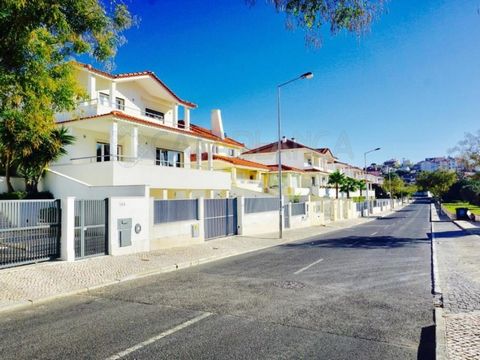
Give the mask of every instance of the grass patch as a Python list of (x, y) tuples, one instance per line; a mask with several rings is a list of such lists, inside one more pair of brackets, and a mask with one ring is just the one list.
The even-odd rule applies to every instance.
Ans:
[(470, 203), (466, 202), (456, 202), (454, 203), (442, 203), (442, 204), (446, 210), (454, 214), (456, 213), (456, 208), (467, 208), (473, 213), (476, 215), (480, 215), (480, 206), (474, 205)]

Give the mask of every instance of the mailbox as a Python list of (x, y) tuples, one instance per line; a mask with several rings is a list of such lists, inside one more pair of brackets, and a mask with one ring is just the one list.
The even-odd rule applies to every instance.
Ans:
[(132, 242), (131, 243), (132, 223), (132, 219), (130, 218), (124, 218), (122, 219), (118, 219), (118, 223), (117, 227), (119, 239), (119, 246), (122, 247), (131, 246)]

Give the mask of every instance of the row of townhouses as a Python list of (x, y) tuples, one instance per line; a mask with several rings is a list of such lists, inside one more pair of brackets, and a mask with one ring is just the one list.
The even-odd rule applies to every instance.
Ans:
[[(85, 64), (78, 64), (77, 74), (80, 84), (85, 88), (89, 99), (79, 104), (74, 112), (58, 114), (56, 119), (59, 126), (67, 127), (75, 139), (74, 144), (68, 147), (68, 154), (51, 166), (45, 180), (45, 187), (57, 197), (74, 195), (88, 197), (90, 192), (101, 191), (112, 195), (147, 196), (159, 199), (224, 198), (241, 196), (260, 197), (274, 196), (278, 194), (278, 143), (274, 142), (250, 150), (241, 142), (226, 136), (220, 110), (212, 110), (210, 130), (191, 122), (191, 113), (197, 105), (178, 96), (152, 72), (147, 71), (114, 75)], [(328, 185), (328, 175), (337, 169), (351, 178), (362, 179), (366, 176), (362, 169), (339, 161), (329, 148), (313, 148), (302, 144), (293, 139), (284, 138), (281, 143), (283, 192), (287, 196), (334, 197), (336, 192)], [(369, 187), (381, 181), (380, 177), (368, 174)]]

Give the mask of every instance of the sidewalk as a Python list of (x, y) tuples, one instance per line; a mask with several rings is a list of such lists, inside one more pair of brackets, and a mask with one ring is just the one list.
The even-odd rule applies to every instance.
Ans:
[(436, 260), (435, 284), (441, 292), (443, 300), (443, 309), (441, 313), (441, 319), (437, 319), (437, 324), (445, 324), (439, 328), (441, 337), (445, 339), (445, 348), (440, 350), (440, 354), (449, 359), (480, 359), (480, 264), (478, 260), (480, 256), (480, 236), (471, 234), (464, 231), (453, 222), (432, 222), (434, 252)]
[(156, 274), (168, 272), (271, 247), (285, 243), (308, 238), (340, 229), (357, 225), (370, 221), (381, 215), (369, 218), (362, 218), (335, 222), (324, 226), (318, 226), (285, 231), (283, 240), (277, 239), (277, 233), (261, 235), (253, 237), (239, 236), (211, 240), (198, 245), (154, 251), (139, 254), (122, 256), (104, 256), (72, 262), (53, 261), (9, 269), (0, 270), (0, 312), (51, 300), (60, 297), (86, 292), (95, 288), (111, 285), (119, 282)]

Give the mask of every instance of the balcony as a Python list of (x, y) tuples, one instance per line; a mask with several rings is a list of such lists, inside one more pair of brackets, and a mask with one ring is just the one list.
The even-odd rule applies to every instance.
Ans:
[[(172, 118), (161, 114), (161, 113), (150, 111), (144, 111), (139, 108), (130, 107), (117, 103), (112, 107), (108, 101), (97, 99), (90, 100), (78, 103), (74, 111), (59, 113), (56, 116), (56, 121), (59, 123), (73, 119), (93, 116), (98, 115), (107, 114), (113, 111), (118, 111), (131, 116), (147, 121), (168, 126), (174, 126), (174, 122)], [(175, 127), (184, 127), (177, 124)]]
[[(85, 183), (89, 185), (98, 186), (148, 185), (153, 188), (168, 189), (203, 190), (203, 189), (220, 190), (230, 189), (231, 178), (228, 173), (221, 171), (209, 171), (201, 169), (195, 169), (193, 164), (179, 164), (179, 166), (163, 166), (155, 160), (135, 158), (119, 157), (114, 161), (103, 161), (97, 162), (97, 156), (73, 159), (70, 164), (63, 164), (53, 165), (51, 169)], [(111, 156), (109, 160), (115, 160)]]
[(259, 192), (263, 192), (263, 185), (261, 180), (240, 179), (238, 179), (237, 177), (236, 182), (237, 187)]

